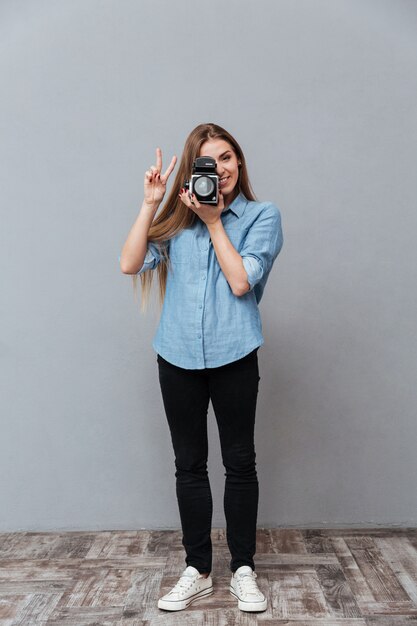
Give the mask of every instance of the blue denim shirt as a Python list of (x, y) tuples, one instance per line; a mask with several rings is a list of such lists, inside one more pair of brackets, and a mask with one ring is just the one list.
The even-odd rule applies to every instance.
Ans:
[[(251, 289), (242, 296), (235, 296), (221, 269), (206, 224), (198, 216), (193, 225), (184, 229), (167, 242), (171, 264), (167, 278), (166, 291), (158, 327), (152, 343), (154, 350), (170, 363), (186, 369), (200, 369), (218, 367), (241, 358), (264, 343), (260, 313), (258, 307), (272, 266), (283, 245), (280, 209), (271, 202), (248, 201), (241, 192), (222, 213), (221, 218), (225, 230), (233, 246), (241, 256)], [(156, 268), (161, 258), (157, 243), (149, 242), (143, 265), (137, 273)]]

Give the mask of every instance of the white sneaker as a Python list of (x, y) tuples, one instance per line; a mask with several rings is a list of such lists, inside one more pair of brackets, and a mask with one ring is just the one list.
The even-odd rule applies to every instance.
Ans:
[(264, 611), (267, 607), (267, 599), (259, 589), (256, 582), (257, 574), (250, 566), (244, 565), (236, 570), (232, 575), (230, 586), (230, 593), (238, 599), (238, 608), (245, 611)]
[(213, 593), (213, 586), (211, 574), (206, 577), (192, 566), (187, 566), (183, 573), (174, 587), (165, 595), (158, 600), (158, 608), (174, 611), (185, 609), (193, 602), (209, 595)]

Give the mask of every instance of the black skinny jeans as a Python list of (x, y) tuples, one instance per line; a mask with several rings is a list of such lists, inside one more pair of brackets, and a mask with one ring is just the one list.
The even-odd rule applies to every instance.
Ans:
[(254, 439), (255, 414), (260, 376), (259, 376), (257, 348), (243, 358), (219, 367), (201, 369), (185, 369), (167, 362), (161, 355), (157, 355), (160, 383), (166, 416), (169, 424), (175, 459), (176, 491), (183, 534), (182, 543), (186, 552), (185, 564), (194, 566), (200, 573), (211, 572), (212, 560), (211, 526), (213, 507), (212, 497), (207, 468), (208, 453), (207, 420), (209, 401), (211, 399), (219, 431), (222, 459), (226, 472), (224, 503), (227, 542), (231, 555), (230, 568), (233, 573), (242, 565), (248, 565), (255, 571), (254, 557), (256, 550), (256, 531), (259, 489), (256, 467)]

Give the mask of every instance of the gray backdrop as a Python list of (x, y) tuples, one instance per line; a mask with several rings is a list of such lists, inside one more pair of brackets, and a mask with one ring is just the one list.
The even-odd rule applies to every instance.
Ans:
[[(180, 528), (175, 491), (174, 458), (158, 383), (156, 356), (150, 344), (160, 315), (155, 294), (150, 314), (143, 316), (133, 296), (131, 277), (121, 274), (117, 258), (142, 202), (144, 172), (155, 160), (155, 147), (162, 147), (165, 169), (174, 154), (180, 158), (186, 136), (198, 123), (212, 121), (226, 127), (241, 143), (258, 200), (273, 200), (281, 209), (285, 244), (272, 271), (261, 305), (265, 344), (259, 351), (261, 377), (256, 430), (257, 465), (260, 487), (258, 526), (414, 525), (417, 521), (416, 388), (416, 193), (417, 1), (379, 0), (192, 1), (74, 0), (2, 1), (0, 5), (1, 129), (1, 371), (0, 530)], [(224, 526), (223, 497), (224, 475), (215, 417), (209, 405), (209, 470), (214, 500), (213, 526)]]

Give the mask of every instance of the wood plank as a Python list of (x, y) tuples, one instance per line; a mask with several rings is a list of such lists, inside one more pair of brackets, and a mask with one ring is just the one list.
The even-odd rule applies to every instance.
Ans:
[(193, 604), (186, 611), (170, 612), (158, 609), (157, 600), (175, 584), (186, 565), (181, 530), (97, 531), (0, 533), (0, 626), (91, 626), (95, 624), (102, 626), (241, 626), (269, 625), (314, 626), (398, 626), (417, 622), (417, 529), (304, 529), (262, 528), (257, 530), (257, 550), (255, 558), (258, 585), (268, 598), (267, 610), (260, 613), (246, 613), (238, 609), (236, 600), (229, 592), (231, 554), (228, 549), (225, 528), (213, 528), (212, 533), (214, 594)]

